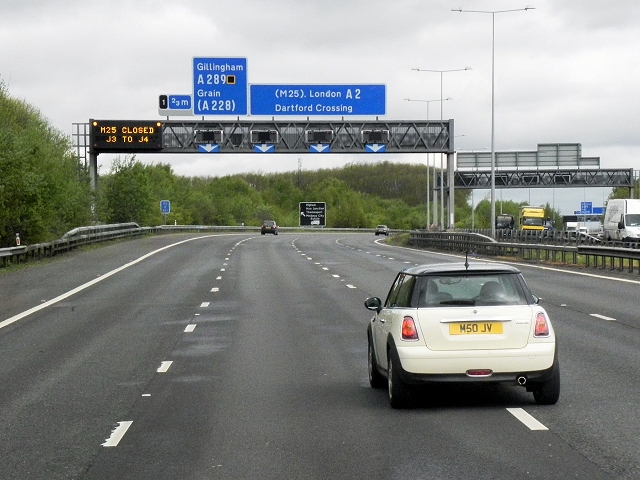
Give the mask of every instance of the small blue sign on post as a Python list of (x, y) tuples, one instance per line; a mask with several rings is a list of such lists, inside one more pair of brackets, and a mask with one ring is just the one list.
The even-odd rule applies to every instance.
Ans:
[(339, 84), (317, 85), (264, 85), (256, 84), (250, 86), (250, 110), (252, 115), (258, 115), (279, 116), (283, 115), (324, 116), (330, 115), (337, 116), (360, 115), (377, 116), (386, 114), (386, 86), (382, 84), (348, 85)]
[(160, 203), (160, 210), (162, 214), (167, 215), (170, 213), (170, 201), (168, 200), (161, 200)]
[(219, 58), (193, 57), (193, 115), (247, 115), (247, 58), (233, 58), (225, 57)]

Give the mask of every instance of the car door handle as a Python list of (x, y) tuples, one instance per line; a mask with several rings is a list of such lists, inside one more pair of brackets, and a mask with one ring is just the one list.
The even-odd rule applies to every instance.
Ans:
[(384, 324), (385, 322), (385, 321), (383, 318), (379, 318), (380, 323)]

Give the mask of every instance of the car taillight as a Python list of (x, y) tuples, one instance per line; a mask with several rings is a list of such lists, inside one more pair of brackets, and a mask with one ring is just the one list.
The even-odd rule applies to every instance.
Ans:
[(402, 327), (402, 340), (418, 340), (418, 335), (415, 323), (412, 317), (407, 316), (403, 318)]
[(535, 337), (544, 337), (549, 336), (550, 333), (548, 320), (545, 314), (539, 311), (536, 316), (534, 334)]

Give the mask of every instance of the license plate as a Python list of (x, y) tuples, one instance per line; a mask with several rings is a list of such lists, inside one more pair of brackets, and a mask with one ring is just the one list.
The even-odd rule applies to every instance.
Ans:
[(503, 334), (503, 326), (501, 322), (466, 322), (464, 323), (453, 323), (449, 324), (449, 333), (452, 335), (466, 335), (473, 334), (471, 335), (486, 334)]

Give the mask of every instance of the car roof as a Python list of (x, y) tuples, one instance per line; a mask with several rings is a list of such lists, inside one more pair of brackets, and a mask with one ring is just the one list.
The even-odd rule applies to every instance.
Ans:
[(520, 270), (512, 266), (498, 263), (478, 262), (470, 262), (467, 267), (462, 263), (434, 264), (421, 265), (406, 268), (401, 271), (411, 275), (428, 275), (451, 274), (460, 274), (469, 273), (478, 274), (482, 273), (486, 274), (507, 273), (520, 273)]

